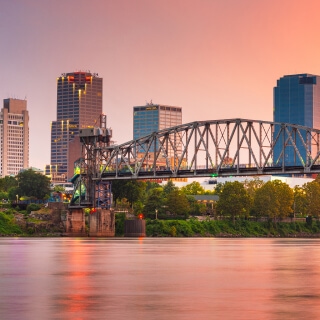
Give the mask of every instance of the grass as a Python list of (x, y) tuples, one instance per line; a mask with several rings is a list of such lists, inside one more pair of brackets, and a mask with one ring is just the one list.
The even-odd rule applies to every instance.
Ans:
[(13, 214), (10, 213), (0, 212), (0, 235), (22, 235), (23, 233), (22, 229), (16, 224), (14, 218)]

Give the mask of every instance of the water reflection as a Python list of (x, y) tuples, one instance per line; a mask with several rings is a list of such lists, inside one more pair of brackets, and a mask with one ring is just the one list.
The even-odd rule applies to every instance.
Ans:
[(171, 319), (319, 319), (320, 285), (319, 269), (320, 255), (320, 240), (314, 239), (237, 239), (193, 238), (183, 239), (175, 238), (153, 239), (148, 238), (124, 239), (19, 239), (5, 238), (0, 240), (0, 319)]

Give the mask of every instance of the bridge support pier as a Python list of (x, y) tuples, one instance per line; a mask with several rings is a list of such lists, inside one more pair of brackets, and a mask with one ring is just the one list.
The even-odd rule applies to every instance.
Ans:
[(67, 211), (66, 220), (66, 231), (64, 235), (66, 236), (75, 237), (83, 237), (87, 236), (85, 229), (85, 216), (84, 212), (82, 208), (71, 208)]
[(125, 225), (124, 236), (127, 237), (145, 237), (146, 235), (146, 221), (142, 219), (136, 219), (134, 220), (125, 220)]
[(89, 216), (89, 236), (92, 237), (111, 237), (115, 236), (115, 215), (113, 210), (107, 209), (96, 209), (96, 211)]

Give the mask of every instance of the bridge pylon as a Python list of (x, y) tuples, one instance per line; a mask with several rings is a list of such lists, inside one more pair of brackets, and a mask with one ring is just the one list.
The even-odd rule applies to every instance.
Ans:
[[(106, 129), (106, 116), (101, 114), (100, 127), (88, 128), (81, 129), (79, 134), (82, 145), (82, 155), (75, 163), (75, 169), (74, 176), (71, 180), (74, 185), (74, 193), (69, 205), (69, 209), (66, 227), (66, 235), (73, 236), (79, 236), (108, 237), (115, 235), (115, 217), (114, 212), (111, 208), (112, 198), (111, 185), (111, 181), (102, 181), (98, 177), (102, 166), (100, 154), (100, 149), (110, 146), (110, 139), (112, 135), (111, 129)], [(86, 223), (85, 210), (86, 208), (91, 210), (87, 220), (88, 224), (88, 229), (86, 232), (85, 221)]]
[(87, 236), (85, 225), (85, 214), (83, 208), (70, 208), (69, 206), (66, 217), (66, 225), (65, 236), (74, 237), (83, 237)]
[(89, 236), (92, 237), (111, 237), (115, 236), (115, 216), (114, 211), (109, 209), (97, 208), (94, 212), (90, 214), (89, 219)]

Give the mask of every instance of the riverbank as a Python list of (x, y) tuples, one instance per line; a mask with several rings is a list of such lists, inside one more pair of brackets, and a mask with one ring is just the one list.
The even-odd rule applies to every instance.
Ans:
[[(237, 220), (233, 222), (229, 220), (206, 220), (200, 221), (194, 218), (187, 220), (146, 220), (146, 237), (201, 237), (238, 238), (243, 237), (262, 238), (320, 238), (320, 222), (315, 220), (311, 221), (281, 222)], [(0, 236), (40, 237), (60, 237), (63, 233), (63, 226), (61, 222), (55, 221), (48, 212), (41, 216), (32, 214), (27, 216), (20, 213), (12, 213), (0, 212)], [(116, 237), (124, 237), (124, 215), (116, 215)]]
[[(309, 221), (308, 223), (304, 221), (288, 222), (255, 221), (239, 220), (233, 222), (229, 220), (206, 220), (200, 221), (194, 218), (186, 220), (146, 220), (146, 236), (151, 237), (230, 237), (234, 238), (239, 237), (266, 237), (273, 238), (277, 237), (298, 238), (320, 238), (320, 221)], [(124, 219), (117, 216), (116, 223), (116, 236), (123, 236), (123, 229)]]

